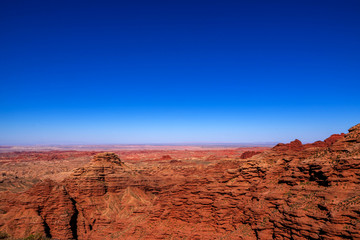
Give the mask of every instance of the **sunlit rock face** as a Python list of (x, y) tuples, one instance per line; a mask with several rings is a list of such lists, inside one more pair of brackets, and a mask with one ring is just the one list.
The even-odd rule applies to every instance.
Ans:
[(26, 237), (34, 233), (42, 233), (44, 236), (63, 239), (72, 239), (73, 237), (72, 227), (70, 223), (75, 213), (75, 209), (70, 197), (63, 185), (61, 185), (53, 181), (48, 180), (37, 184), (27, 191), (19, 194), (12, 193), (8, 192), (0, 194), (0, 214), (0, 221), (1, 231), (9, 234), (18, 238)]
[(237, 159), (217, 160), (207, 165), (202, 164), (187, 166), (181, 161), (175, 162), (168, 157), (162, 159), (161, 164), (150, 163), (146, 168), (136, 168), (122, 162), (118, 156), (112, 153), (102, 153), (97, 155), (86, 165), (77, 169), (62, 182), (42, 181), (24, 193), (0, 193), (0, 230), (16, 237), (22, 237), (32, 233), (40, 232), (47, 236), (57, 239), (252, 239), (360, 239), (360, 124), (350, 128), (348, 134), (333, 135), (327, 139), (310, 144), (303, 144), (298, 140), (285, 144), (279, 144), (272, 149), (261, 153), (250, 152)]

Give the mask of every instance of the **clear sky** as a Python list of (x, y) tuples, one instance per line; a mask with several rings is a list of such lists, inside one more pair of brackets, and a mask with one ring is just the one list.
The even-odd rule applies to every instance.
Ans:
[(104, 144), (214, 142), (244, 143), (253, 142), (285, 142), (298, 138), (305, 142), (323, 139), (332, 133), (347, 132), (348, 128), (360, 122), (360, 1), (338, 0), (234, 1), (221, 0), (142, 1), (75, 1), (1, 0), (0, 8), (0, 144)]

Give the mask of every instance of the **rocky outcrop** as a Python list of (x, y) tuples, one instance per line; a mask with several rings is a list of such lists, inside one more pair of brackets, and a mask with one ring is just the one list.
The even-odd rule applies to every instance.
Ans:
[(355, 125), (357, 126), (353, 126), (353, 127), (349, 129), (349, 133), (345, 136), (345, 138), (347, 142), (358, 143), (360, 142), (360, 124)]
[(172, 157), (169, 155), (163, 155), (160, 160), (172, 160)]
[(276, 145), (273, 149), (273, 150), (282, 152), (289, 151), (300, 151), (304, 149), (304, 147), (301, 141), (297, 139), (295, 139), (295, 140), (287, 144), (280, 143)]
[(349, 134), (333, 135), (328, 139), (310, 144), (303, 144), (298, 140), (285, 144), (279, 144), (270, 150), (244, 159), (234, 159), (215, 161), (211, 164), (188, 167), (182, 164), (152, 165), (145, 169), (138, 169), (123, 163), (115, 154), (105, 153), (95, 156), (89, 164), (75, 171), (61, 183), (50, 181), (41, 182), (26, 192), (1, 194), (0, 221), (0, 229), (16, 237), (24, 236), (29, 233), (40, 232), (47, 236), (60, 239), (264, 239), (360, 239), (360, 124), (349, 130)]
[[(154, 197), (152, 194), (146, 192), (147, 188), (152, 189), (154, 186), (146, 184), (149, 179), (144, 178), (141, 174), (131, 169), (122, 162), (116, 154), (110, 153), (102, 153), (95, 156), (89, 164), (76, 170), (69, 178), (65, 179), (63, 183), (71, 196), (73, 203), (77, 210), (77, 215), (73, 222), (76, 227), (76, 235), (78, 239), (104, 239), (112, 237), (119, 229), (124, 228), (129, 224), (134, 224), (139, 216), (144, 212), (151, 203)], [(156, 181), (150, 182), (156, 185)]]
[[(251, 225), (258, 238), (263, 239), (279, 238), (280, 239), (358, 239), (360, 231), (360, 197), (359, 193), (360, 169), (360, 145), (356, 143), (360, 130), (351, 128), (347, 135), (335, 135), (324, 141), (326, 145), (322, 147), (306, 145), (301, 149), (300, 143), (296, 143), (296, 147), (288, 146), (279, 150), (278, 146), (272, 150), (261, 155), (252, 161), (263, 175), (260, 180), (251, 183), (257, 187), (250, 194), (253, 200), (246, 214), (253, 217)], [(248, 171), (249, 167), (243, 170)]]
[(39, 183), (29, 190), (20, 195), (12, 193), (1, 194), (0, 222), (1, 230), (17, 237), (25, 237), (33, 233), (43, 233), (44, 236), (61, 239), (73, 239), (73, 231), (71, 225), (69, 224), (75, 213), (75, 209), (71, 200), (71, 198), (64, 187), (52, 181), (48, 180), (43, 182)]
[(262, 153), (261, 152), (253, 151), (245, 151), (245, 152), (241, 154), (240, 159), (246, 159), (258, 154)]
[(324, 148), (325, 147), (329, 147), (339, 140), (340, 139), (341, 139), (346, 135), (343, 133), (341, 134), (334, 134), (332, 135), (328, 138), (323, 141), (317, 141), (313, 143), (305, 144), (305, 148), (316, 147), (320, 147)]

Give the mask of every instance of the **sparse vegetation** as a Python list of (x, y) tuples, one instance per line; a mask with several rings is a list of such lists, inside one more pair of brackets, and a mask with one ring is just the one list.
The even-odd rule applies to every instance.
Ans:
[(50, 238), (45, 237), (43, 234), (39, 233), (31, 234), (28, 236), (24, 238), (14, 238), (10, 236), (10, 235), (5, 232), (0, 231), (0, 239), (9, 240), (50, 240)]
[(5, 232), (0, 231), (0, 239), (8, 239), (9, 237), (9, 235)]
[(32, 234), (28, 236), (23, 239), (20, 240), (50, 240), (50, 238), (44, 236), (43, 234), (39, 233), (34, 233), (36, 234)]

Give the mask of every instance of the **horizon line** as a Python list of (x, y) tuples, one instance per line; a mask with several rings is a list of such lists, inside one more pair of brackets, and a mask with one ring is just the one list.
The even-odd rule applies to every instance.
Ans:
[(68, 144), (64, 143), (58, 144), (0, 144), (0, 147), (6, 147), (27, 146), (39, 146), (48, 147), (53, 146), (51, 147), (62, 146), (185, 146), (192, 145), (196, 146), (203, 145), (271, 145), (280, 143), (277, 141), (272, 141), (274, 142), (191, 142), (169, 143), (111, 143), (107, 144), (99, 143), (100, 144), (94, 143), (74, 143)]

